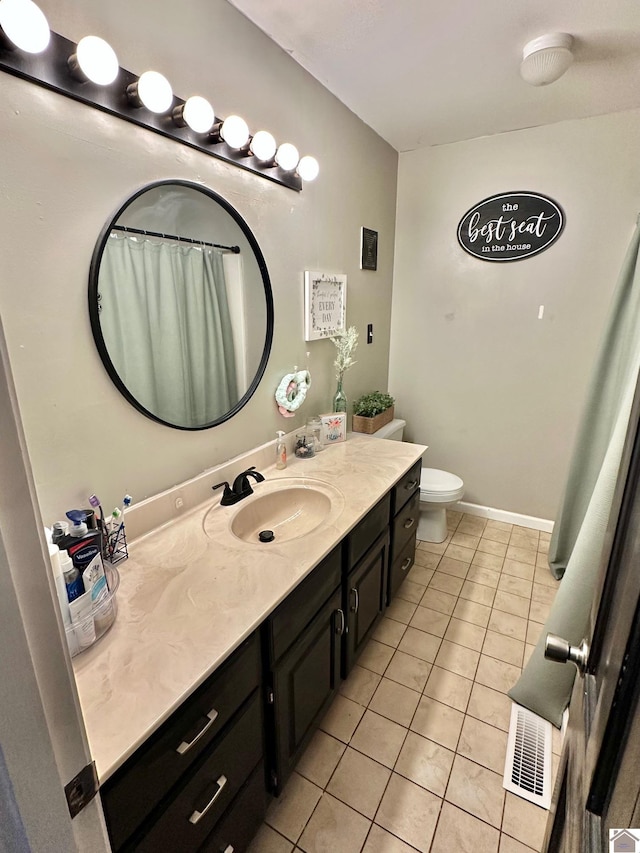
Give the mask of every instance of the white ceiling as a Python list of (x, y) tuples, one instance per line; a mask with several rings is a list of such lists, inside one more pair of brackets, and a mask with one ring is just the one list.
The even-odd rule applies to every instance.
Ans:
[[(396, 149), (403, 151), (564, 120), (640, 107), (640, 0), (229, 0), (233, 4)], [(576, 38), (574, 63), (564, 77), (550, 86), (532, 87), (520, 78), (519, 67), (525, 42), (549, 32), (569, 32)]]

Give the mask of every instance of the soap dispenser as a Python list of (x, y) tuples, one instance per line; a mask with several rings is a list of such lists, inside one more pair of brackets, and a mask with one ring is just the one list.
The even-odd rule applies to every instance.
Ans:
[(285, 432), (280, 430), (277, 431), (276, 456), (276, 468), (280, 470), (285, 469), (287, 464), (287, 453), (284, 438)]

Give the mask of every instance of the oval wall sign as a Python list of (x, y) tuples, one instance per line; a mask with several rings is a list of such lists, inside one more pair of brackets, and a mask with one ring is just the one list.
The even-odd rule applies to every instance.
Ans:
[(498, 194), (483, 200), (468, 211), (459, 222), (457, 234), (459, 243), (466, 252), (482, 260), (494, 262), (504, 262), (520, 260), (541, 252), (550, 247), (559, 238), (564, 226), (564, 213), (558, 204), (551, 199), (539, 194), (523, 191)]

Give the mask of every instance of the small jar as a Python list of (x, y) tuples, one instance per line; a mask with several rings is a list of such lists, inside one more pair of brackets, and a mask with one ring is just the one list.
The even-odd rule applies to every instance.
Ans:
[(296, 432), (295, 450), (294, 451), (296, 457), (301, 458), (311, 458), (315, 456), (315, 440), (313, 435), (307, 431)]
[(314, 437), (315, 443), (315, 452), (321, 452), (324, 448), (322, 437), (322, 423), (320, 418), (316, 416), (308, 419), (306, 426), (306, 432)]

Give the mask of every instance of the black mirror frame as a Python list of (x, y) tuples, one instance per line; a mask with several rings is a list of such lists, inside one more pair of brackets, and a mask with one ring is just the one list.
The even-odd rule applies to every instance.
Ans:
[[(142, 414), (156, 422), (175, 429), (190, 431), (209, 429), (230, 419), (242, 409), (254, 394), (264, 374), (272, 346), (274, 323), (274, 312), (272, 288), (265, 260), (255, 237), (246, 222), (228, 201), (207, 187), (189, 181), (168, 179), (147, 184), (132, 195), (121, 205), (102, 230), (92, 256), (89, 273), (89, 286), (88, 291), (89, 313), (92, 332), (100, 357), (111, 380), (127, 401)], [(260, 362), (255, 375), (246, 392), (234, 407), (220, 417), (206, 424), (197, 426), (184, 426), (164, 421), (144, 407), (129, 391), (120, 378), (109, 355), (100, 325), (98, 280), (101, 261), (105, 246), (114, 225), (126, 209), (140, 196), (149, 190), (168, 185), (173, 186), (180, 186), (199, 191), (221, 206), (236, 221), (253, 250), (260, 271), (265, 292), (266, 314), (266, 325), (265, 344)]]

